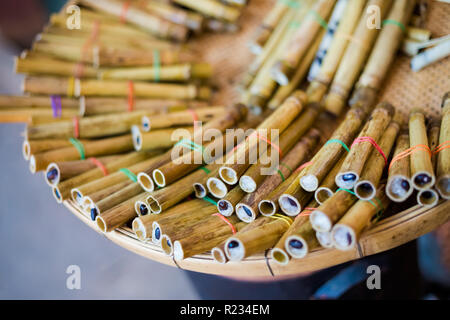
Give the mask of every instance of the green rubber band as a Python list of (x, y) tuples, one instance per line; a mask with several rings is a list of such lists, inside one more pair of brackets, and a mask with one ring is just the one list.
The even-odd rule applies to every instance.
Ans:
[(159, 50), (154, 49), (153, 52), (153, 64), (155, 71), (155, 82), (159, 82), (160, 80), (161, 63)]
[(294, 170), (290, 167), (284, 163), (280, 163), (279, 166), (283, 166), (284, 167), (290, 171), (290, 173), (294, 172)]
[(289, 24), (290, 27), (293, 28), (300, 28), (300, 25), (301, 27), (303, 21), (291, 21)]
[(134, 182), (137, 182), (137, 176), (127, 168), (121, 168), (119, 171), (125, 174), (128, 178)]
[(187, 139), (183, 139), (174, 145), (176, 146), (180, 145), (189, 148), (194, 151), (199, 151), (204, 152), (204, 147), (193, 142), (193, 141)]
[(352, 191), (348, 189), (342, 188), (338, 188), (336, 192), (341, 191), (345, 191), (355, 196), (357, 196), (356, 193), (355, 193)]
[(325, 144), (325, 146), (332, 143), (338, 143), (342, 145), (344, 149), (348, 152), (350, 152), (350, 150), (346, 144), (341, 140), (337, 139), (330, 139), (332, 140), (328, 140)]
[(293, 0), (279, 0), (279, 2), (291, 8), (295, 9), (299, 9), (302, 5), (300, 2)]
[(314, 10), (310, 10), (309, 13), (311, 15), (313, 15), (316, 21), (317, 22), (326, 30), (328, 29), (328, 25), (326, 21)]
[(207, 196), (203, 197), (202, 199), (212, 204), (217, 205), (217, 202)]
[(211, 173), (211, 171), (207, 168), (203, 166), (204, 167), (199, 168), (202, 170), (207, 174)]
[(70, 138), (69, 140), (72, 144), (78, 151), (80, 155), (80, 159), (83, 160), (85, 160), (85, 150), (83, 145), (78, 139), (74, 138)]
[(382, 24), (384, 26), (388, 24), (395, 25), (402, 29), (403, 32), (406, 33), (406, 28), (404, 24), (398, 21), (390, 19), (387, 19), (383, 21)]
[(283, 182), (285, 181), (285, 178), (283, 174), (280, 170), (277, 170), (277, 171), (279, 174)]
[(377, 208), (379, 208), (378, 212), (376, 214), (375, 220), (376, 222), (380, 220), (381, 219), (381, 215), (384, 210), (384, 207), (380, 199), (376, 197), (373, 199), (375, 199), (378, 204), (378, 205), (375, 206), (375, 205), (372, 201), (372, 204)]

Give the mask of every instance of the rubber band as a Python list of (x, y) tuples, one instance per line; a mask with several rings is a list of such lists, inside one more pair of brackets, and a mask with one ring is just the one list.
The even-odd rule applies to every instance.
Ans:
[(387, 19), (382, 22), (382, 26), (388, 25), (389, 24), (397, 26), (405, 33), (406, 33), (406, 28), (404, 24), (398, 21), (390, 19)]
[(436, 154), (440, 152), (445, 149), (450, 148), (450, 140), (444, 142), (439, 145), (434, 149), (433, 154)]
[(155, 82), (159, 82), (160, 81), (161, 67), (161, 63), (160, 54), (159, 50), (155, 49), (153, 49), (153, 65), (155, 74), (154, 75), (154, 80)]
[(298, 9), (303, 5), (297, 1), (293, 0), (279, 0), (279, 2), (293, 9)]
[(73, 97), (74, 93), (75, 82), (75, 78), (74, 77), (70, 77), (68, 78), (67, 89), (67, 96), (69, 97)]
[(208, 202), (212, 204), (217, 206), (217, 202), (207, 196), (206, 196), (202, 198), (203, 200)]
[(390, 163), (388, 170), (390, 170), (392, 166), (395, 162), (400, 160), (418, 151), (422, 150), (423, 151), (427, 151), (429, 154), (431, 158), (432, 156), (432, 152), (428, 146), (423, 144), (419, 144), (417, 145), (416, 145), (407, 149), (393, 157), (393, 158)]
[(216, 214), (212, 214), (212, 216), (216, 216), (223, 220), (227, 225), (231, 228), (233, 235), (236, 234), (236, 229), (230, 221), (225, 217), (219, 213), (214, 213)]
[(76, 148), (80, 155), (80, 159), (83, 160), (85, 160), (85, 149), (83, 144), (78, 139), (74, 138), (70, 138), (69, 141), (72, 145)]
[(364, 42), (357, 38), (349, 34), (348, 34), (341, 32), (336, 32), (335, 35), (336, 37), (340, 37), (345, 39), (360, 46), (362, 48), (366, 50), (367, 52), (368, 48), (367, 46)]
[(132, 112), (134, 108), (134, 84), (132, 80), (128, 81), (128, 112)]
[(357, 197), (356, 193), (348, 189), (342, 188), (338, 188), (336, 191), (336, 193), (340, 191), (345, 191), (350, 194)]
[(75, 66), (74, 71), (74, 75), (76, 78), (80, 78), (83, 76), (84, 72), (84, 62), (87, 55), (89, 49), (92, 45), (92, 44), (96, 42), (98, 38), (100, 27), (100, 21), (98, 20), (94, 20), (92, 30), (90, 35), (81, 48), (81, 61), (78, 62)]
[(193, 142), (193, 141), (187, 139), (183, 139), (181, 140), (175, 144), (175, 146), (182, 145), (180, 146), (186, 147), (192, 150), (193, 151), (199, 151), (204, 152), (204, 147)]
[(103, 163), (99, 160), (96, 158), (92, 157), (88, 159), (101, 170), (105, 177), (106, 176), (109, 174), (107, 169)]
[(341, 144), (344, 149), (348, 152), (350, 152), (350, 149), (342, 140), (338, 139), (331, 139), (327, 141), (324, 146), (326, 146), (333, 143), (337, 143)]
[(122, 9), (120, 15), (120, 21), (121, 23), (125, 23), (126, 21), (126, 16), (128, 12), (129, 7), (131, 3), (131, 1), (127, 1), (123, 3)]
[(293, 222), (292, 219), (286, 216), (279, 214), (275, 214), (271, 216), (268, 216), (272, 219), (281, 220), (287, 223), (289, 228), (291, 226)]
[(380, 154), (384, 159), (386, 165), (388, 164), (388, 160), (386, 156), (380, 146), (376, 143), (374, 139), (370, 137), (359, 137), (355, 139), (351, 146), (352, 147), (357, 144), (363, 142), (370, 142)]
[(79, 138), (80, 133), (79, 124), (79, 118), (76, 116), (72, 118), (73, 125), (74, 129), (74, 136), (75, 138)]
[(191, 109), (186, 109), (186, 110), (191, 116), (193, 120), (193, 124), (194, 130), (195, 131), (197, 127), (197, 122), (199, 118), (198, 117), (197, 112), (196, 114), (195, 110)]
[(304, 208), (304, 209), (296, 218), (296, 219), (303, 216), (310, 216), (310, 214), (314, 211), (318, 209), (316, 208), (312, 208), (306, 207), (308, 208)]
[(61, 97), (58, 95), (52, 95), (50, 96), (52, 111), (53, 109), (53, 117), (56, 118), (60, 118), (62, 115), (62, 110)]
[(210, 174), (211, 172), (209, 169), (204, 166), (199, 168), (204, 171), (206, 174)]
[(137, 181), (137, 176), (127, 168), (121, 168), (119, 171), (123, 173), (131, 180), (136, 183)]
[(277, 171), (281, 178), (284, 183), (285, 179), (285, 178), (282, 172), (278, 169)]
[(309, 162), (307, 162), (298, 167), (295, 171), (296, 172), (298, 172), (309, 166), (313, 164), (313, 162), (311, 161)]
[(328, 25), (326, 21), (322, 18), (318, 12), (314, 10), (310, 10), (309, 13), (311, 15), (313, 15), (317, 23), (318, 23), (326, 30), (328, 29)]
[(284, 168), (288, 169), (290, 173), (293, 173), (294, 170), (289, 166), (284, 163), (280, 163), (279, 166), (283, 166)]
[(260, 135), (257, 131), (253, 132), (248, 138), (252, 137), (250, 136), (255, 136), (264, 141), (268, 144), (275, 148), (282, 157), (282, 151), (280, 147), (274, 143), (269, 140), (269, 139), (265, 137)]

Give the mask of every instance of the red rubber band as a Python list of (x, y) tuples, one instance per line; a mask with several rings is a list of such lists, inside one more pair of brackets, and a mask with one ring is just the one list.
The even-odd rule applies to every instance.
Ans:
[(427, 145), (419, 144), (414, 146), (413, 146), (398, 154), (394, 157), (393, 158), (390, 163), (388, 171), (389, 170), (390, 170), (392, 166), (395, 162), (400, 160), (418, 151), (423, 150), (421, 151), (426, 151), (429, 153), (430, 157), (432, 157), (432, 153), (430, 149)]
[(109, 174), (107, 169), (101, 161), (96, 158), (92, 157), (88, 159), (95, 165), (103, 172), (104, 176), (107, 176)]
[(440, 152), (445, 149), (450, 148), (450, 140), (448, 141), (446, 141), (437, 146), (434, 150), (433, 153), (436, 154)]
[(197, 127), (198, 116), (197, 113), (192, 109), (186, 109), (187, 112), (190, 113), (193, 120), (194, 131)]
[(374, 139), (370, 137), (359, 137), (355, 139), (351, 146), (352, 147), (357, 144), (363, 142), (370, 142), (380, 154), (381, 154), (385, 161), (385, 165), (389, 164), (386, 156), (380, 146), (376, 143)]
[(126, 17), (129, 7), (131, 3), (131, 1), (126, 1), (123, 5), (122, 10), (120, 16), (120, 21), (121, 23), (125, 23), (126, 21)]
[(75, 138), (79, 138), (79, 119), (76, 115), (72, 120), (74, 128), (74, 136)]
[(313, 163), (314, 162), (310, 161), (308, 162), (307, 162), (298, 167), (295, 171), (296, 172), (298, 172), (302, 170), (308, 166), (312, 165)]
[[(93, 23), (93, 27), (90, 35), (81, 48), (81, 60), (84, 60), (87, 54), (89, 49), (92, 45), (92, 44), (96, 42), (98, 38), (100, 27), (100, 21), (96, 19)], [(81, 61), (75, 66), (74, 74), (75, 72), (74, 76), (78, 78), (81, 78), (84, 72), (84, 65), (83, 61)]]
[(134, 85), (132, 81), (130, 80), (128, 83), (128, 111), (131, 112), (133, 111), (134, 107)]
[(216, 216), (223, 220), (223, 221), (229, 225), (231, 229), (233, 234), (236, 234), (236, 230), (232, 223), (225, 217), (219, 213), (216, 213), (211, 215)]
[(280, 147), (272, 142), (270, 140), (265, 137), (260, 135), (256, 130), (255, 132), (250, 135), (249, 138), (254, 135), (255, 135), (260, 139), (264, 141), (268, 144), (275, 148), (282, 157), (282, 151)]

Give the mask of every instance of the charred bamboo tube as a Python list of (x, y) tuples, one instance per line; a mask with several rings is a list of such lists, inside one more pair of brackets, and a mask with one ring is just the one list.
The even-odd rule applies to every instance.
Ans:
[(212, 69), (210, 65), (206, 63), (202, 64), (199, 63), (195, 64), (182, 64), (154, 67), (155, 66), (147, 67), (103, 69), (99, 75), (100, 79), (109, 80), (124, 80), (150, 81), (185, 82), (194, 79), (206, 79), (211, 77), (212, 73)]
[(146, 150), (150, 150), (165, 149), (172, 147), (178, 140), (173, 139), (173, 134), (177, 132), (177, 130), (185, 130), (191, 134), (194, 132), (194, 127), (171, 128), (165, 129), (153, 130), (149, 132), (141, 132), (138, 126), (132, 126), (131, 130), (134, 147), (136, 151)]
[[(133, 144), (131, 139), (131, 135), (125, 135), (112, 138), (102, 139), (94, 141), (90, 141), (83, 144), (84, 156), (87, 157), (94, 157), (118, 154), (133, 150)], [(74, 146), (39, 153), (31, 156), (30, 159), (29, 167), (32, 173), (39, 171), (45, 170), (49, 164), (53, 162), (77, 160), (81, 158), (80, 151)]]
[[(373, 150), (369, 159), (365, 165), (365, 167), (370, 168), (370, 170), (364, 170), (364, 174), (361, 175), (359, 180), (355, 185), (354, 190), (359, 199), (368, 201), (373, 199), (376, 194), (377, 187), (387, 163), (380, 153), (375, 150)], [(389, 157), (390, 154), (397, 137), (400, 127), (399, 123), (395, 121), (391, 121), (391, 122), (384, 132), (380, 139), (380, 147), (386, 157)]]
[(411, 147), (418, 148), (410, 156), (412, 183), (415, 189), (419, 190), (430, 189), (435, 183), (435, 176), (431, 160), (432, 153), (429, 148), (426, 128), (425, 125), (425, 116), (421, 111), (416, 109), (410, 113), (409, 122), (409, 129), (410, 143)]
[(173, 0), (173, 2), (182, 6), (201, 13), (204, 15), (219, 19), (220, 20), (224, 20), (228, 22), (233, 23), (240, 17), (241, 12), (238, 8), (229, 6), (226, 5), (214, 0), (200, 0), (196, 1), (182, 0)]
[(377, 191), (377, 201), (370, 201), (360, 200), (350, 208), (344, 216), (333, 228), (331, 234), (333, 245), (339, 250), (345, 251), (354, 248), (364, 228), (371, 224), (372, 218), (376, 216), (380, 217), (389, 204), (389, 200), (384, 191), (385, 187), (383, 184)]
[(410, 144), (410, 140), (409, 136), (408, 131), (401, 133), (397, 140), (397, 143), (389, 169), (389, 173), (388, 180), (386, 186), (386, 194), (389, 198), (391, 200), (395, 202), (403, 202), (412, 194), (413, 190), (412, 183), (410, 177), (410, 160), (408, 157), (396, 158), (405, 152), (409, 148)]
[(450, 94), (448, 93), (443, 97), (442, 112), (442, 119), (440, 133), (439, 143), (440, 147), (434, 152), (438, 152), (437, 161), (437, 166), (436, 170), (437, 180), (436, 187), (440, 194), (443, 199), (450, 200), (450, 149), (448, 148), (448, 144), (450, 140)]
[[(303, 91), (297, 91), (292, 95), (282, 105), (257, 127), (256, 136), (261, 135), (268, 138), (268, 141), (272, 141), (272, 130), (278, 130), (278, 134), (282, 133), (303, 109), (306, 97)], [(219, 174), (222, 180), (228, 184), (232, 185), (238, 182), (239, 178), (250, 165), (247, 156), (250, 156), (256, 149), (258, 145), (258, 139), (247, 139), (241, 143), (232, 155), (227, 160), (224, 166), (220, 167)]]
[[(66, 200), (70, 195), (71, 188), (72, 189), (82, 185), (101, 178), (105, 175), (101, 168), (95, 168), (84, 173), (59, 183), (57, 187), (52, 191), (59, 204), (64, 200)], [(114, 172), (122, 168), (126, 168), (157, 154), (156, 152), (133, 152), (116, 161), (106, 164), (105, 167), (108, 173)]]
[(234, 206), (245, 196), (245, 192), (238, 186), (237, 186), (232, 189), (232, 190), (228, 192), (224, 198), (217, 201), (217, 208), (220, 214), (224, 216), (228, 217), (232, 215), (234, 211)]
[(366, 0), (358, 0), (356, 1), (348, 1), (345, 10), (344, 15), (341, 20), (333, 38), (332, 42), (322, 63), (319, 73), (311, 83), (308, 88), (307, 93), (310, 101), (321, 101), (337, 70), (340, 62), (349, 43), (349, 39), (345, 38), (349, 35), (352, 35), (357, 23), (359, 20), (366, 2)]
[(362, 15), (356, 28), (352, 36), (352, 40), (347, 47), (337, 70), (328, 95), (325, 101), (326, 110), (337, 115), (341, 113), (350, 92), (364, 66), (364, 64), (368, 57), (379, 32), (379, 29), (367, 27), (368, 20), (367, 9), (377, 7), (379, 8), (380, 18), (383, 19), (388, 11), (392, 3), (392, 0), (370, 0), (365, 9), (366, 14)]
[(335, 0), (318, 0), (313, 6), (305, 20), (300, 27), (295, 33), (285, 53), (279, 61), (274, 64), (272, 71), (272, 77), (281, 85), (287, 85), (292, 77), (295, 70), (306, 53), (309, 47), (313, 42), (321, 27), (326, 28), (326, 22), (336, 2)]
[(83, 4), (100, 11), (103, 11), (107, 13), (118, 17), (122, 20), (148, 31), (157, 36), (164, 38), (168, 38), (180, 41), (184, 41), (187, 37), (188, 29), (184, 26), (178, 25), (152, 14), (147, 11), (143, 10), (129, 2), (98, 0), (82, 0)]
[(324, 179), (320, 185), (321, 186), (315, 190), (314, 197), (319, 205), (324, 203), (326, 200), (332, 196), (337, 188), (336, 181), (335, 183), (335, 178), (339, 171), (345, 159), (345, 155), (343, 155), (333, 168)]
[[(32, 155), (51, 150), (67, 147), (73, 146), (69, 140), (65, 139), (47, 139), (43, 140), (24, 140), (22, 147), (22, 152), (26, 160), (29, 160)], [(87, 140), (80, 140), (81, 144), (87, 142)]]
[[(23, 91), (33, 94), (57, 94), (78, 97), (82, 95), (87, 96), (108, 96), (125, 97), (129, 95), (130, 89), (130, 84), (128, 81), (98, 80), (84, 80), (69, 78), (70, 79), (45, 77), (25, 77)], [(211, 92), (209, 87), (190, 85), (192, 84), (169, 84), (155, 83), (135, 82), (133, 85), (133, 92), (135, 97), (152, 98), (187, 99), (202, 99), (206, 100), (210, 98)]]
[(272, 191), (262, 200), (258, 204), (258, 209), (261, 214), (265, 216), (270, 216), (275, 214), (279, 209), (278, 203), (278, 199), (286, 190), (292, 183), (297, 177), (295, 170), (285, 181), (280, 184)]
[(387, 103), (380, 103), (372, 113), (370, 119), (366, 124), (355, 141), (357, 141), (357, 144), (353, 144), (339, 172), (336, 176), (336, 185), (341, 188), (348, 189), (352, 189), (359, 179), (365, 164), (374, 148), (374, 145), (365, 140), (375, 141), (376, 144), (387, 127), (391, 119), (394, 114), (394, 110), (393, 106)]

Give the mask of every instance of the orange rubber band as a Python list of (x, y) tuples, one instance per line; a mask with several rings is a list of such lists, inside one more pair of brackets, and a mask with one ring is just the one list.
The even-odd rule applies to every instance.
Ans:
[(198, 116), (196, 112), (192, 109), (186, 109), (187, 112), (191, 114), (193, 120), (194, 132), (197, 127)]
[(128, 83), (128, 111), (131, 112), (133, 111), (134, 107), (134, 85), (132, 81), (130, 80)]
[(310, 214), (314, 211), (318, 209), (316, 208), (312, 208), (306, 207), (308, 208), (304, 208), (304, 209), (297, 217), (297, 218), (303, 216), (310, 216)]
[(72, 120), (74, 128), (74, 134), (75, 138), (79, 138), (79, 119), (76, 115)]
[(212, 216), (216, 216), (223, 220), (225, 223), (229, 225), (231, 229), (233, 234), (236, 234), (236, 229), (230, 221), (225, 217), (219, 213), (214, 213), (216, 214), (212, 214)]
[(92, 157), (88, 159), (95, 165), (103, 172), (104, 176), (107, 176), (109, 174), (107, 169), (101, 161), (96, 158)]
[(388, 170), (390, 170), (394, 162), (398, 161), (418, 151), (426, 151), (429, 153), (430, 157), (432, 156), (432, 152), (428, 146), (426, 145), (421, 144), (411, 147), (400, 153), (394, 157), (393, 158), (390, 163)]
[(351, 146), (351, 147), (362, 142), (367, 142), (371, 143), (374, 147), (384, 159), (385, 161), (385, 165), (389, 164), (388, 163), (388, 160), (386, 156), (381, 148), (372, 137), (359, 137), (355, 139)]
[(440, 152), (445, 149), (450, 148), (450, 140), (448, 141), (446, 141), (439, 145), (434, 149), (433, 154), (436, 154)]
[(314, 163), (311, 161), (309, 162), (307, 162), (298, 167), (295, 171), (296, 172), (298, 172), (302, 170), (308, 166), (312, 165)]
[(100, 27), (100, 21), (96, 19), (93, 23), (93, 27), (90, 35), (88, 39), (86, 40), (81, 49), (81, 61), (76, 64), (74, 72), (75, 77), (80, 78), (81, 78), (84, 72), (84, 62), (83, 64), (84, 59), (87, 55), (89, 49), (92, 45), (92, 44), (96, 42), (98, 38)]
[(258, 138), (264, 141), (268, 144), (275, 148), (282, 157), (282, 151), (280, 147), (272, 142), (268, 139), (267, 138), (262, 136), (255, 131), (255, 132), (250, 135), (249, 138), (252, 136), (256, 135)]

